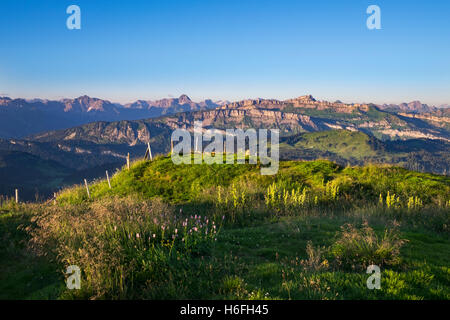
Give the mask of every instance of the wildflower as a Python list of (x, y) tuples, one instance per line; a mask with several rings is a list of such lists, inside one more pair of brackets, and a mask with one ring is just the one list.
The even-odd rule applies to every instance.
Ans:
[(196, 227), (194, 227), (194, 231), (197, 232), (198, 230), (198, 228)]
[(175, 234), (179, 233), (178, 232), (178, 229), (175, 229)]
[(156, 238), (156, 234), (153, 234), (153, 238)]
[(140, 239), (138, 238), (140, 238), (140, 234), (138, 233), (136, 233), (136, 238)]

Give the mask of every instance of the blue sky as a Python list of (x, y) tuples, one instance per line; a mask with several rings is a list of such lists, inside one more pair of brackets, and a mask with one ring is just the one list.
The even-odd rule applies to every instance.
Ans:
[[(450, 103), (450, 1), (359, 1), (241, 0), (237, 1), (195, 0), (186, 1), (166, 0), (153, 1), (81, 0), (0, 0), (0, 95), (29, 98), (49, 98), (74, 97), (84, 94), (120, 102), (176, 96), (185, 93), (195, 100), (207, 98), (236, 100), (255, 97), (284, 99), (311, 93), (319, 99), (352, 102), (396, 103), (417, 100), (432, 104)], [(82, 30), (67, 30), (66, 25), (66, 7), (76, 3), (81, 9)], [(382, 30), (368, 30), (366, 26), (366, 7), (376, 3), (381, 9)]]

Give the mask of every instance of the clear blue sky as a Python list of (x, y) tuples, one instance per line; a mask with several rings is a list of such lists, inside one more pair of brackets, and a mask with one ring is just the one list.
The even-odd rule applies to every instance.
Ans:
[[(120, 102), (176, 96), (185, 93), (195, 100), (206, 98), (236, 100), (244, 98), (288, 98), (309, 93), (320, 99), (383, 103), (419, 100), (431, 104), (450, 103), (450, 1), (379, 1), (355, 1), (245, 0), (194, 0), (186, 1), (164, 0), (153, 1), (79, 0), (0, 0), (0, 95), (29, 98), (35, 97), (48, 98), (74, 97), (84, 94)], [(82, 30), (68, 30), (66, 26), (66, 9), (71, 3), (81, 7)], [(366, 25), (366, 8), (371, 4), (380, 5), (382, 30), (367, 30)]]

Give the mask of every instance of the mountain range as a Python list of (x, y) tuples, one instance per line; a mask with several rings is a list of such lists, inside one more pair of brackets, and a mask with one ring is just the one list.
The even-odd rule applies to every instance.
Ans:
[(187, 95), (183, 95), (178, 98), (170, 98), (154, 101), (139, 100), (132, 103), (123, 105), (105, 100), (83, 96), (73, 99), (50, 100), (36, 99), (29, 100), (21, 99), (13, 99), (6, 97), (0, 97), (0, 138), (21, 138), (44, 131), (63, 129), (97, 121), (133, 120), (154, 117), (179, 112), (204, 110), (219, 107), (218, 103), (208, 100), (197, 103), (192, 101)]
[[(200, 111), (213, 109), (224, 106), (228, 108), (238, 108), (247, 107), (261, 103), (260, 107), (274, 110), (278, 107), (284, 108), (296, 105), (296, 111), (309, 111), (314, 116), (313, 108), (319, 111), (327, 109), (339, 113), (345, 113), (356, 108), (363, 108), (368, 105), (344, 104), (339, 101), (332, 103), (321, 101), (317, 101), (310, 95), (284, 101), (265, 99), (246, 100), (232, 103), (225, 101), (214, 101), (209, 99), (199, 102), (193, 102), (187, 95), (183, 94), (178, 98), (167, 98), (159, 100), (138, 100), (131, 103), (121, 104), (87, 96), (83, 96), (73, 99), (50, 100), (40, 99), (13, 99), (6, 97), (0, 97), (0, 138), (22, 138), (42, 132), (64, 129), (98, 121), (111, 121), (134, 120), (158, 117), (181, 112)], [(392, 104), (374, 105), (379, 110), (394, 113), (403, 113), (407, 116), (422, 115), (432, 118), (434, 116), (450, 116), (450, 107), (444, 105), (439, 108), (416, 101), (397, 105)], [(298, 105), (299, 101), (304, 105)]]
[(224, 105), (215, 109), (171, 114), (165, 116), (132, 121), (98, 122), (63, 130), (46, 132), (30, 136), (29, 140), (42, 142), (59, 141), (82, 141), (96, 143), (109, 143), (135, 145), (149, 142), (162, 131), (166, 134), (177, 128), (193, 130), (194, 121), (201, 120), (205, 128), (227, 129), (240, 128), (278, 128), (283, 136), (306, 132), (311, 132), (338, 129), (363, 132), (383, 140), (423, 139), (438, 140), (450, 142), (450, 118), (440, 113), (412, 113), (385, 111), (372, 104), (348, 104), (319, 101), (310, 96), (303, 96), (283, 101), (266, 99), (245, 100)]
[[(194, 121), (202, 120), (204, 129), (213, 128), (220, 130), (241, 128), (245, 129), (252, 128), (279, 129), (281, 134), (280, 154), (283, 159), (301, 159), (308, 160), (324, 158), (343, 164), (360, 165), (368, 163), (389, 163), (415, 170), (444, 174), (450, 173), (450, 121), (449, 110), (420, 107), (414, 103), (407, 109), (384, 108), (373, 104), (346, 104), (339, 101), (334, 102), (320, 101), (309, 95), (287, 100), (263, 99), (251, 99), (220, 104), (208, 100), (198, 103), (192, 102), (185, 94), (178, 98), (149, 101), (140, 100), (128, 105), (119, 105), (95, 98), (83, 97), (72, 100), (27, 102), (28, 106), (40, 103), (39, 109), (45, 108), (69, 115), (83, 115), (90, 123), (59, 130), (46, 131), (20, 138), (0, 139), (0, 193), (9, 193), (18, 185), (31, 196), (38, 190), (42, 194), (49, 194), (57, 188), (67, 184), (80, 183), (84, 178), (91, 179), (102, 177), (107, 169), (111, 172), (124, 165), (127, 153), (133, 158), (143, 157), (147, 143), (151, 144), (153, 154), (162, 154), (170, 151), (170, 135), (175, 128), (183, 128), (193, 132)], [(154, 116), (136, 120), (95, 121), (96, 117), (123, 117), (129, 110), (131, 115), (150, 114)], [(24, 163), (29, 163), (21, 174), (15, 174)]]

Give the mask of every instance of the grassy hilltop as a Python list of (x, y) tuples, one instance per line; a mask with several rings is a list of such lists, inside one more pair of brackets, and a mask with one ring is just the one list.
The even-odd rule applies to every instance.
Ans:
[[(136, 161), (129, 170), (124, 168), (111, 177), (111, 190), (105, 180), (90, 183), (90, 200), (83, 185), (74, 186), (59, 193), (55, 203), (39, 204), (25, 204), (3, 203), (0, 212), (1, 256), (0, 298), (71, 298), (226, 299), (450, 299), (450, 240), (449, 236), (450, 200), (450, 178), (387, 166), (343, 167), (328, 161), (282, 161), (277, 176), (260, 176), (260, 165), (174, 165), (169, 157), (159, 157), (153, 161)], [(82, 290), (66, 290), (64, 280), (65, 267), (74, 264), (82, 270)], [(381, 290), (370, 290), (366, 287), (367, 267), (376, 263), (381, 269)]]

